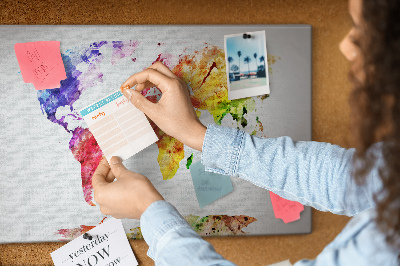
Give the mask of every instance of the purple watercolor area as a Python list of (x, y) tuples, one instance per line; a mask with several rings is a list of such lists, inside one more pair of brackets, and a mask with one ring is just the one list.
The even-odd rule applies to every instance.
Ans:
[[(118, 63), (122, 58), (129, 57), (134, 53), (139, 43), (138, 41), (134, 41), (130, 40), (131, 41), (112, 41), (113, 47), (113, 52), (111, 58), (111, 64), (114, 65)], [(135, 62), (137, 58), (131, 58), (132, 61)]]
[(92, 43), (89, 48), (84, 49), (81, 53), (74, 54), (74, 63), (70, 55), (64, 54), (62, 56), (67, 78), (59, 83), (61, 84), (60, 88), (43, 90), (37, 92), (37, 98), (39, 100), (42, 112), (47, 115), (47, 119), (62, 126), (67, 132), (71, 133), (71, 130), (68, 130), (68, 123), (64, 121), (66, 117), (62, 116), (59, 120), (56, 117), (57, 108), (62, 107), (69, 106), (72, 113), (74, 110), (73, 105), (79, 98), (86, 87), (82, 86), (79, 78), (83, 73), (76, 69), (76, 65), (82, 62), (92, 65), (98, 63), (98, 60), (93, 60), (101, 55), (99, 48), (108, 42)]
[[(60, 83), (60, 88), (38, 91), (37, 97), (40, 103), (42, 113), (46, 115), (48, 120), (63, 127), (67, 132), (73, 134), (68, 144), (71, 151), (74, 157), (81, 165), (81, 171), (82, 187), (85, 200), (88, 204), (94, 206), (92, 199), (93, 189), (91, 183), (91, 179), (96, 168), (101, 160), (103, 154), (95, 139), (88, 128), (77, 127), (73, 129), (68, 129), (68, 124), (65, 117), (71, 117), (75, 120), (82, 120), (82, 119), (72, 105), (80, 98), (84, 90), (103, 82), (102, 78), (103, 74), (99, 65), (105, 57), (100, 53), (100, 48), (105, 45), (111, 46), (107, 41), (102, 41), (93, 43), (88, 47), (72, 49), (62, 55), (67, 78)], [(127, 41), (125, 42), (112, 42), (112, 54), (111, 63), (114, 64), (126, 56), (132, 56), (139, 42), (134, 41)], [(70, 113), (57, 118), (56, 113), (59, 107), (69, 107)], [(76, 67), (82, 63), (87, 64), (87, 70), (83, 73)]]

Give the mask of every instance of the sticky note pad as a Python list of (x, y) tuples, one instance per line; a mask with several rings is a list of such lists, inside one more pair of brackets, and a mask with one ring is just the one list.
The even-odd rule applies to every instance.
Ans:
[(287, 200), (274, 193), (270, 191), (270, 196), (275, 216), (278, 219), (282, 219), (285, 223), (289, 223), (297, 220), (300, 219), (300, 213), (304, 210), (304, 206), (301, 203), (294, 201)]
[(14, 46), (15, 53), (18, 61), (23, 79), (25, 83), (33, 83), (36, 90), (40, 90), (58, 88), (60, 87), (60, 81), (66, 79), (66, 74), (60, 51), (60, 42), (56, 41), (37, 41), (39, 42), (17, 43)]
[(111, 218), (87, 232), (87, 237), (80, 236), (51, 253), (52, 260), (56, 266), (70, 266), (83, 265), (87, 266), (92, 265), (100, 266), (113, 265), (139, 265), (132, 250), (125, 233), (121, 220), (113, 218)]
[(205, 168), (200, 161), (191, 165), (190, 168), (191, 175), (197, 198), (200, 208), (202, 208), (214, 201), (231, 192), (233, 189), (231, 180), (229, 176), (219, 174), (205, 171)]
[(132, 156), (158, 140), (158, 139), (151, 126), (144, 114), (139, 110), (118, 90), (96, 102), (81, 110), (80, 113), (88, 125), (91, 132), (95, 138), (103, 153), (109, 162), (112, 156), (117, 156), (124, 160)]

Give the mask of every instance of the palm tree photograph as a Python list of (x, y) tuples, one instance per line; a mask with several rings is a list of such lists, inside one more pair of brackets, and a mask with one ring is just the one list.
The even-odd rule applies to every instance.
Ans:
[[(266, 69), (268, 69), (266, 60), (267, 55), (265, 37), (265, 31), (261, 31), (257, 32), (253, 32), (228, 35), (225, 35), (225, 57), (226, 59), (228, 86), (229, 91), (236, 91), (259, 87), (263, 88), (267, 87), (269, 92), (269, 84)], [(265, 93), (265, 89), (261, 90)]]

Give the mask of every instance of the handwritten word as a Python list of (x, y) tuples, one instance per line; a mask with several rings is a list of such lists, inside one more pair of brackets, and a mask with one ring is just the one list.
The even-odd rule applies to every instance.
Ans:
[(105, 114), (106, 113), (102, 112), (97, 115), (92, 117), (93, 120), (97, 119), (99, 116), (105, 116)]
[(210, 191), (221, 192), (222, 188), (222, 186), (220, 187), (212, 187), (202, 186), (198, 186), (197, 191)]
[(210, 181), (208, 180), (202, 180), (201, 183), (202, 186), (206, 186), (210, 184)]
[(117, 107), (121, 106), (119, 105), (124, 105), (126, 103), (130, 101), (127, 99), (123, 99), (122, 101), (118, 102), (116, 102)]

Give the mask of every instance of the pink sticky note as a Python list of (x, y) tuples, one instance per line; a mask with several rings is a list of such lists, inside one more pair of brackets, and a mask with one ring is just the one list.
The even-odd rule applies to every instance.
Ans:
[(269, 191), (272, 204), (275, 216), (278, 219), (282, 219), (285, 223), (289, 223), (297, 220), (300, 219), (300, 213), (304, 210), (304, 206), (300, 203), (293, 201), (287, 200), (277, 195), (270, 191)]
[(25, 83), (33, 83), (36, 90), (40, 90), (58, 88), (60, 87), (60, 81), (66, 79), (66, 74), (60, 51), (60, 41), (37, 41), (39, 42), (17, 43), (14, 46), (15, 51), (20, 68), (23, 79)]

